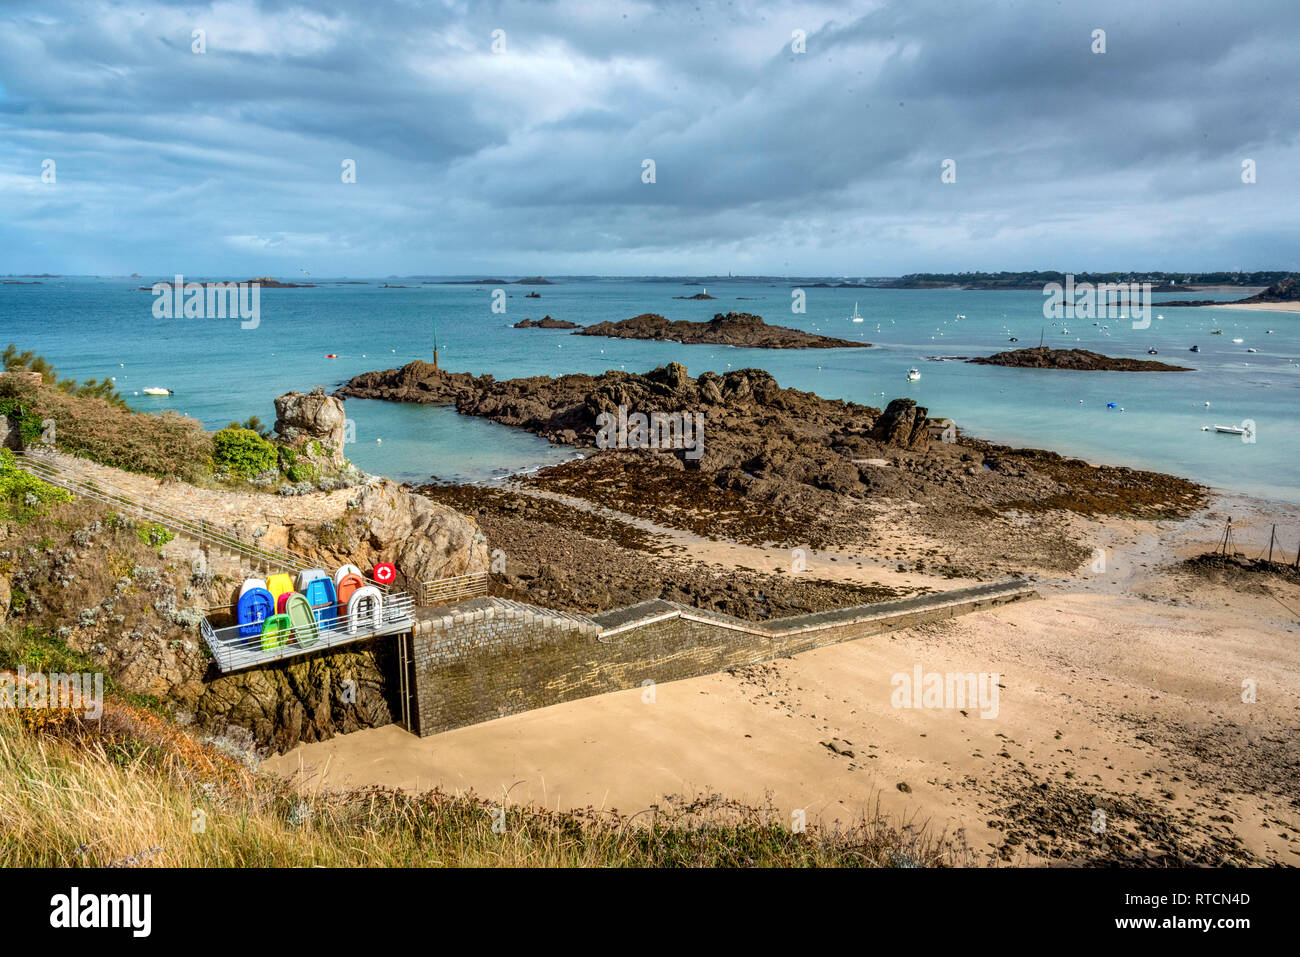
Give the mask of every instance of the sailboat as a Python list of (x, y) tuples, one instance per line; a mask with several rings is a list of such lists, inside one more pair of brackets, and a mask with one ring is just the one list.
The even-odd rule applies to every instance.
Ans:
[(850, 318), (853, 323), (860, 323), (864, 321), (863, 317), (860, 316), (857, 302), (856, 300), (853, 314)]

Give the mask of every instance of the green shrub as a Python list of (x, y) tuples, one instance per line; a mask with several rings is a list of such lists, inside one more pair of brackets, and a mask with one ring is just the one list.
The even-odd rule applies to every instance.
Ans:
[(17, 423), (24, 445), (31, 445), (40, 441), (43, 433), (41, 416), (33, 410), (29, 404), (24, 402), (21, 396), (0, 396), (0, 415)]
[(276, 466), (278, 456), (275, 447), (254, 431), (238, 427), (228, 427), (216, 433), (213, 439), (213, 460), (218, 468), (245, 477), (252, 477)]
[(24, 522), (40, 513), (43, 506), (71, 501), (72, 496), (65, 490), (45, 482), (31, 474), (18, 468), (13, 452), (8, 449), (0, 449), (0, 519)]
[(175, 534), (158, 523), (146, 521), (139, 524), (136, 529), (136, 533), (141, 543), (150, 547), (159, 548), (176, 538)]

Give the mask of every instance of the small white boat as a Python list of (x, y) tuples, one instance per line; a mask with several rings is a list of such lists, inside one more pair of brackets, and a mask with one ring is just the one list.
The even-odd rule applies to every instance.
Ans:
[(1246, 351), (1246, 352), (1251, 353), (1257, 353), (1259, 349), (1252, 347), (1248, 347)]
[(154, 396), (164, 396), (173, 394), (171, 390), (155, 387), (150, 387), (142, 390), (144, 394)]
[(957, 314), (955, 318), (958, 319), (963, 319), (967, 318), (966, 314)]
[(1164, 318), (1163, 314), (1158, 314), (1156, 317), (1157, 320), (1163, 320)]
[(1240, 344), (1244, 341), (1243, 338), (1233, 338), (1231, 341), (1235, 344)]
[(1214, 428), (1216, 432), (1235, 435), (1248, 435), (1250, 430), (1242, 427), (1220, 425), (1216, 424)]
[(914, 367), (908, 370), (907, 377), (908, 381), (915, 381), (921, 379), (921, 373)]
[(853, 315), (849, 318), (854, 323), (860, 323), (865, 320), (860, 315), (857, 302), (856, 300)]

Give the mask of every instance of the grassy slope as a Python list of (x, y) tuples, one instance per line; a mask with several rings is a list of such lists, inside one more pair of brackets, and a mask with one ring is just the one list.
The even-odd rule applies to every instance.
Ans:
[(110, 700), (99, 722), (64, 713), (0, 710), (0, 778), (11, 785), (0, 789), (0, 866), (234, 866), (238, 867), (327, 866), (911, 866), (940, 863), (927, 839), (868, 822), (834, 834), (810, 830), (799, 835), (778, 824), (764, 824), (762, 812), (718, 802), (630, 821), (597, 814), (560, 814), (515, 807), (506, 809), (503, 829), (494, 828), (494, 805), (472, 797), (428, 792), (419, 795), (376, 789), (300, 797), (282, 782), (251, 771), (236, 758), (199, 741), (152, 713)]

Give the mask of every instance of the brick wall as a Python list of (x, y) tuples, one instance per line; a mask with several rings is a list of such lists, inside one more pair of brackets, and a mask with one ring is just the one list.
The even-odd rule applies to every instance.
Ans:
[(638, 687), (646, 680), (665, 682), (721, 671), (881, 632), (945, 618), (1033, 596), (1033, 588), (1019, 582), (1002, 582), (944, 593), (755, 623), (666, 601), (654, 601), (588, 617), (549, 610), (503, 599), (481, 598), (438, 609), (420, 609), (411, 645), (412, 728), (423, 736), (597, 694)]

